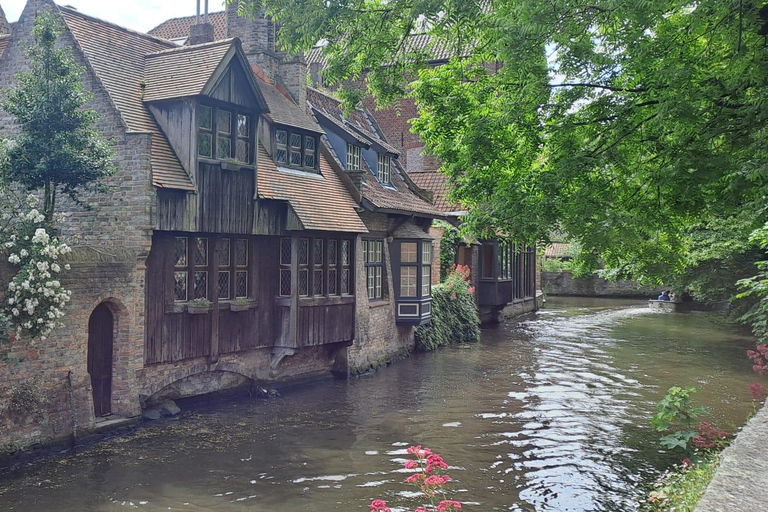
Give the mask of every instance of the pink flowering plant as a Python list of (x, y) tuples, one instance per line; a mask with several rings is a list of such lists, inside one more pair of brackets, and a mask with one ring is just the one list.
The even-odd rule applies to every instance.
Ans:
[[(441, 456), (419, 445), (409, 447), (407, 453), (415, 458), (405, 461), (404, 468), (414, 471), (406, 478), (405, 482), (420, 488), (422, 498), (428, 502), (416, 508), (413, 512), (450, 512), (462, 509), (462, 504), (458, 501), (446, 499), (445, 485), (452, 480), (446, 472), (448, 466)], [(384, 500), (377, 499), (372, 501), (370, 508), (371, 512), (392, 512)]]

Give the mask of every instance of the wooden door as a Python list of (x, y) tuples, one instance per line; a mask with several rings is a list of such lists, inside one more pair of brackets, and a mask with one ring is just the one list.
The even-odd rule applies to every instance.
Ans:
[(93, 312), (89, 320), (88, 335), (88, 357), (87, 366), (91, 379), (93, 392), (94, 412), (96, 417), (105, 416), (111, 414), (111, 396), (114, 322), (111, 310), (104, 304), (100, 304)]

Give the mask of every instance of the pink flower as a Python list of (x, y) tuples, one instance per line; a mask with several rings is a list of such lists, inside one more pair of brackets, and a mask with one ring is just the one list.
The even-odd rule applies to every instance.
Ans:
[(391, 509), (387, 507), (386, 502), (380, 499), (376, 499), (371, 502), (370, 508), (371, 512), (391, 512)]
[(750, 392), (754, 400), (761, 400), (764, 396), (765, 398), (766, 390), (762, 384), (755, 382), (749, 386)]
[(438, 512), (448, 512), (462, 509), (462, 505), (460, 502), (451, 500), (443, 500), (437, 505), (436, 510)]
[(421, 473), (415, 473), (406, 478), (406, 482), (409, 483), (417, 483), (426, 477)]
[(425, 507), (421, 506), (414, 510), (414, 512), (427, 512), (427, 509)]
[(688, 458), (684, 458), (682, 462), (683, 464), (683, 469), (689, 469), (691, 466), (692, 465), (690, 460)]
[(417, 462), (418, 461), (410, 460), (409, 460), (404, 463), (404, 467), (407, 469), (414, 469), (418, 467), (419, 466)]
[(412, 446), (407, 449), (407, 453), (415, 455), (419, 459), (423, 459), (433, 452), (428, 448), (424, 448), (420, 445)]
[(449, 481), (450, 481), (450, 477), (447, 475), (431, 475), (424, 480), (424, 486), (431, 487), (439, 486), (443, 485)]
[(426, 461), (427, 467), (449, 468), (448, 466), (444, 461), (438, 454), (432, 453), (427, 457)]

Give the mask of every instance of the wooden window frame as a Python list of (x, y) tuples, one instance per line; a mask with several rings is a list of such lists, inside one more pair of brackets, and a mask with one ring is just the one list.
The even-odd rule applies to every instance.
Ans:
[(347, 143), (347, 170), (357, 170), (361, 169), (361, 146), (350, 143)]
[[(377, 301), (384, 300), (384, 243), (383, 239), (365, 238), (363, 242), (364, 261), (366, 278), (366, 294), (369, 301)], [(370, 261), (370, 254), (373, 254), (376, 261)]]
[(391, 185), (391, 171), (392, 165), (391, 156), (384, 154), (378, 154), (377, 177), (381, 184), (387, 185)]
[[(301, 260), (301, 244), (297, 248), (296, 254), (297, 260), (295, 268), (298, 273), (296, 281), (296, 290), (300, 299), (313, 299), (333, 297), (354, 296), (354, 277), (353, 240), (346, 238), (326, 237), (316, 236), (312, 237), (290, 238), (286, 237), (280, 238), (279, 259), (279, 294), (282, 298), (291, 296), (293, 291), (292, 274), (294, 267), (291, 263), (292, 245), (295, 241), (299, 244), (307, 243), (307, 260)], [(307, 272), (306, 290), (302, 290), (301, 272)], [(331, 258), (331, 246), (335, 246), (335, 258)], [(344, 278), (345, 273), (347, 277), (346, 288)], [(344, 255), (345, 246), (347, 251)]]
[[(254, 148), (255, 132), (253, 124), (255, 117), (253, 113), (241, 110), (234, 106), (209, 103), (201, 103), (198, 107), (199, 111), (197, 123), (197, 142), (198, 146), (197, 153), (199, 158), (217, 161), (232, 161), (242, 165), (251, 166), (254, 162)], [(201, 135), (207, 135), (211, 137), (211, 155), (200, 153), (200, 141)], [(227, 139), (230, 145), (229, 156), (219, 155), (219, 139)], [(211, 123), (210, 127), (201, 126), (202, 113), (203, 109), (209, 109), (211, 113)], [(238, 159), (238, 147), (240, 142), (246, 143), (248, 147), (246, 161)], [(228, 131), (224, 129), (219, 120), (220, 112), (227, 112), (230, 117)], [(245, 136), (240, 135), (239, 122), (241, 117), (247, 118), (248, 132)]]
[[(318, 135), (307, 131), (300, 130), (285, 126), (275, 127), (274, 134), (275, 145), (273, 154), (275, 163), (280, 166), (304, 171), (308, 172), (319, 173), (319, 139)], [(283, 132), (287, 135), (285, 144), (278, 143), (278, 132)], [(292, 163), (292, 154), (299, 153), (299, 164), (297, 165)], [(285, 161), (278, 160), (278, 150), (285, 150)], [(292, 145), (292, 140), (294, 136), (299, 137), (299, 146)], [(308, 149), (307, 138), (312, 140), (313, 149)], [(311, 156), (313, 165), (307, 165), (309, 156)]]

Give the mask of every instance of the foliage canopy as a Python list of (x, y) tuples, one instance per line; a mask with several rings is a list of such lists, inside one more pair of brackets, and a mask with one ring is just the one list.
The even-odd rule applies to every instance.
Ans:
[(28, 49), (30, 69), (17, 75), (18, 86), (8, 91), (2, 109), (14, 116), (21, 132), (11, 141), (5, 141), (5, 153), (4, 180), (19, 184), (31, 191), (44, 189), (42, 212), (47, 222), (52, 223), (57, 194), (60, 190), (78, 202), (78, 191), (96, 180), (113, 172), (110, 148), (94, 128), (97, 117), (96, 111), (83, 107), (93, 97), (84, 88), (81, 80), (82, 68), (76, 64), (68, 50), (55, 48), (61, 31), (60, 17), (47, 8), (39, 12), (33, 32), (33, 42)]
[[(583, 244), (583, 255), (594, 267), (600, 259), (623, 274), (642, 279), (672, 276), (691, 263), (692, 230), (711, 219), (728, 219), (744, 211), (755, 228), (764, 224), (768, 163), (768, 52), (763, 4), (750, 0), (558, 0), (543, 2), (513, 0), (252, 0), (239, 3), (242, 14), (267, 11), (281, 27), (280, 42), (291, 53), (325, 41), (326, 83), (344, 85), (365, 77), (367, 92), (353, 86), (340, 93), (353, 103), (369, 91), (383, 104), (406, 92), (413, 95), (421, 113), (414, 125), (429, 151), (441, 159), (456, 200), (471, 211), (466, 224), (477, 236), (501, 234), (520, 244), (543, 240), (556, 228)], [(430, 54), (447, 48), (454, 57), (443, 66), (427, 66)], [(418, 31), (430, 35), (432, 43), (425, 48), (413, 46), (409, 37)]]

